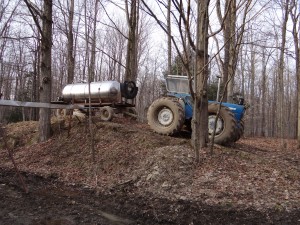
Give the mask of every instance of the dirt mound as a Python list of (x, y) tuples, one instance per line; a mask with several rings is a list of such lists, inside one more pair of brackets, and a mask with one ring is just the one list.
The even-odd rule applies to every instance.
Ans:
[[(140, 164), (149, 157), (154, 154), (154, 150), (159, 147), (177, 145), (187, 145), (189, 139), (173, 138), (156, 134), (149, 130), (145, 124), (141, 124), (131, 120), (115, 118), (114, 122), (104, 122), (94, 121), (93, 128), (93, 141), (95, 162), (93, 159), (91, 135), (87, 123), (78, 121), (74, 118), (69, 125), (68, 120), (58, 126), (58, 122), (54, 121), (52, 125), (56, 129), (53, 137), (46, 142), (42, 143), (37, 143), (37, 122), (23, 122), (9, 125), (5, 128), (6, 132), (7, 140), (13, 150), (14, 156), (21, 170), (34, 172), (38, 174), (57, 177), (62, 180), (70, 182), (79, 182), (90, 186), (105, 187), (124, 182), (132, 177), (137, 168), (141, 168)], [(7, 156), (7, 151), (1, 151), (3, 161), (2, 166), (7, 167), (11, 167), (11, 162)], [(96, 167), (97, 171), (93, 171)]]
[[(201, 151), (201, 164), (194, 164), (194, 153), (189, 144), (189, 134), (182, 133), (175, 137), (162, 136), (152, 132), (147, 125), (126, 118), (115, 118), (113, 122), (100, 122), (94, 117), (91, 134), (87, 122), (74, 119), (70, 121), (53, 121), (54, 136), (45, 143), (37, 143), (37, 122), (25, 122), (9, 125), (4, 128), (7, 142), (21, 171), (69, 185), (85, 187), (107, 196), (118, 196), (126, 203), (127, 211), (137, 220), (135, 216), (146, 216), (137, 212), (141, 208), (150, 215), (149, 220), (158, 215), (151, 207), (159, 208), (164, 216), (160, 215), (162, 219), (172, 221), (172, 217), (183, 218), (172, 224), (197, 224), (196, 213), (188, 223), (184, 219), (191, 209), (203, 215), (209, 211), (223, 211), (220, 215), (220, 221), (226, 221), (223, 216), (228, 214), (228, 210), (234, 211), (235, 218), (243, 216), (253, 222), (256, 216), (259, 215), (259, 221), (265, 223), (281, 221), (291, 215), (291, 222), (300, 221), (299, 205), (300, 201), (300, 153), (296, 149), (296, 140), (287, 140), (287, 149), (280, 149), (280, 140), (274, 139), (252, 138), (242, 139), (231, 147), (216, 147), (212, 155), (208, 150)], [(5, 149), (1, 149), (0, 154), (1, 166), (2, 170), (12, 168), (12, 163)], [(167, 206), (158, 206), (165, 202)], [(114, 199), (117, 205), (121, 203)]]

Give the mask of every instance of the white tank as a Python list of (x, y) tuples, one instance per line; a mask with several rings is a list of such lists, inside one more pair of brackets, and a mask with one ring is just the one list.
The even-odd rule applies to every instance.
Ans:
[[(116, 103), (121, 101), (121, 86), (119, 82), (115, 81), (103, 81), (101, 82), (93, 82), (90, 84), (91, 100), (93, 102), (103, 102)], [(80, 103), (88, 101), (89, 97), (89, 87), (88, 83), (78, 83), (74, 84), (69, 84), (65, 86), (62, 92), (63, 101), (65, 102), (69, 102)]]

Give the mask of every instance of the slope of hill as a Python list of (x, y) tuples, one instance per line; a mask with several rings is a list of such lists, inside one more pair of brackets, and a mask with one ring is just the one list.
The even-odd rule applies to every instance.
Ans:
[[(287, 140), (287, 149), (280, 149), (280, 140), (263, 138), (244, 138), (231, 147), (215, 147), (212, 155), (208, 149), (201, 152), (201, 164), (194, 164), (194, 153), (189, 144), (189, 134), (183, 132), (175, 137), (162, 136), (154, 133), (145, 125), (129, 119), (115, 118), (113, 122), (101, 122), (94, 118), (92, 140), (87, 123), (74, 119), (70, 121), (53, 121), (53, 137), (45, 143), (37, 143), (37, 122), (24, 122), (7, 125), (2, 131), (0, 158), (0, 194), (8, 197), (1, 203), (0, 224), (32, 224), (37, 223), (53, 224), (53, 213), (58, 223), (61, 219), (63, 224), (88, 224), (98, 221), (103, 224), (223, 224), (227, 222), (233, 224), (269, 224), (291, 224), (300, 223), (300, 154), (296, 147), (296, 140)], [(13, 152), (14, 159), (30, 191), (25, 197), (13, 168), (7, 149)], [(73, 215), (83, 205), (83, 216)], [(24, 203), (33, 202), (31, 207), (25, 207)], [(43, 207), (39, 214), (35, 215), (39, 206)], [(55, 212), (50, 206), (57, 207)], [(24, 216), (20, 216), (22, 209)]]

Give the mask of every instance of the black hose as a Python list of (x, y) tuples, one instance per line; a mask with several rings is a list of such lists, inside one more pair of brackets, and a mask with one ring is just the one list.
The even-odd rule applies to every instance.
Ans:
[(136, 97), (138, 90), (138, 86), (137, 88), (135, 82), (131, 81), (126, 81), (123, 83), (121, 83), (121, 90), (122, 96), (126, 98), (127, 99), (132, 99)]

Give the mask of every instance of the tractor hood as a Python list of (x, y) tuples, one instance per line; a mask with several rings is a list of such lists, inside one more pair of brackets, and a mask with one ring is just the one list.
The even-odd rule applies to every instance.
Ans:
[[(237, 121), (239, 121), (243, 118), (245, 111), (246, 108), (242, 105), (235, 104), (231, 103), (222, 103), (222, 105), (228, 107), (234, 114)], [(217, 103), (219, 102), (214, 102)], [(210, 100), (209, 102), (211, 102)]]

